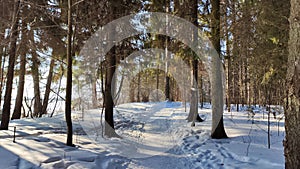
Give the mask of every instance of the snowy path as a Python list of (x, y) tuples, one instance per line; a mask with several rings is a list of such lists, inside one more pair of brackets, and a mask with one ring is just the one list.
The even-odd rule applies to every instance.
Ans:
[[(184, 155), (178, 153), (179, 149), (177, 145), (176, 135), (173, 134), (174, 128), (178, 126), (175, 119), (172, 118), (177, 116), (173, 108), (167, 108), (168, 106), (166, 102), (156, 103), (147, 106), (144, 111), (128, 112), (125, 111), (127, 108), (118, 107), (118, 111), (122, 117), (128, 117), (144, 124), (139, 130), (143, 131), (137, 136), (144, 139), (137, 140), (144, 146), (141, 146), (139, 151), (141, 151), (148, 154), (142, 158), (133, 158), (131, 164), (127, 167), (132, 168), (161, 168), (162, 165), (165, 169), (169, 169), (179, 168), (177, 169), (187, 168), (189, 162)], [(183, 116), (180, 122), (185, 121)], [(176, 107), (180, 106), (180, 104), (177, 104)], [(131, 113), (129, 117), (127, 113)], [(123, 113), (126, 112), (126, 114)]]

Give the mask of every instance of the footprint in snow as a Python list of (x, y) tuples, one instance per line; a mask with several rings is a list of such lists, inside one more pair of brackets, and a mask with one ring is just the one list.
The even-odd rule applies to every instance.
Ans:
[(207, 150), (202, 152), (198, 155), (198, 156), (196, 160), (196, 163), (200, 166), (204, 168), (222, 168), (223, 164), (221, 160), (222, 159), (220, 159), (209, 150)]

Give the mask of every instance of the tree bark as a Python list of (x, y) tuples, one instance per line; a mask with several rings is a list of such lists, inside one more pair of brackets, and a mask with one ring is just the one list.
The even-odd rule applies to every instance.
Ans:
[(189, 123), (190, 122), (203, 122), (204, 120), (199, 116), (198, 111), (198, 92), (199, 94), (198, 87), (198, 60), (196, 59), (195, 58), (192, 62), (192, 68), (193, 66), (192, 73), (192, 80), (193, 78), (192, 84), (193, 88), (191, 90), (191, 100), (190, 111), (187, 119)]
[(226, 11), (224, 15), (225, 15), (225, 29), (226, 43), (226, 47), (227, 65), (227, 108), (228, 112), (231, 112), (231, 86), (232, 78), (231, 73), (232, 75), (231, 64), (231, 58), (230, 51), (231, 53), (230, 46), (229, 42), (230, 44), (229, 35), (230, 37), (229, 30), (229, 24), (227, 20), (228, 20), (227, 8), (229, 8), (228, 3), (226, 0), (225, 12)]
[(98, 102), (97, 91), (97, 81), (95, 77), (92, 81), (92, 102), (93, 108), (97, 108), (99, 106)]
[(105, 132), (105, 136), (110, 137), (114, 137), (115, 135), (114, 126), (113, 113), (113, 109), (114, 105), (112, 95), (112, 83), (113, 77), (115, 70), (116, 61), (115, 54), (115, 50), (114, 47), (112, 50), (112, 54), (107, 54), (106, 60), (107, 65), (106, 70), (106, 74), (105, 93)]
[(47, 109), (48, 105), (50, 92), (51, 90), (51, 86), (53, 74), (53, 69), (55, 64), (55, 60), (56, 59), (52, 58), (51, 59), (49, 70), (48, 76), (47, 80), (46, 85), (45, 93), (43, 101), (42, 110), (40, 115), (45, 114), (47, 113)]
[(299, 55), (300, 51), (300, 18), (299, 20), (300, 12), (300, 3), (296, 0), (291, 0), (291, 12), (289, 20), (290, 22), (289, 56), (288, 61), (288, 71), (287, 78), (288, 86), (287, 84), (289, 104), (286, 109), (285, 114), (285, 126), (286, 136), (284, 142), (285, 166), (285, 168), (290, 169), (299, 168), (300, 164), (300, 144), (299, 140), (300, 132), (300, 85), (299, 87), (300, 81), (300, 59)]
[(13, 82), (14, 73), (14, 69), (16, 53), (16, 48), (18, 33), (18, 17), (20, 1), (19, 0), (15, 0), (14, 14), (13, 19), (11, 31), (10, 40), (9, 58), (9, 62), (7, 76), (6, 87), (4, 99), (4, 103), (2, 112), (1, 127), (0, 129), (3, 130), (8, 130), (9, 121), (10, 115), (11, 95)]
[(70, 146), (74, 146), (73, 143), (73, 133), (71, 113), (71, 109), (72, 89), (72, 9), (71, 11), (72, 4), (72, 0), (68, 0), (68, 23), (67, 48), (67, 77), (66, 92), (65, 111), (65, 117), (67, 125), (67, 138), (66, 145)]
[[(1, 58), (0, 63), (0, 95), (2, 99), (2, 97), (3, 88), (4, 78), (4, 69), (6, 57), (7, 46), (9, 45), (4, 45), (0, 47), (1, 52), (0, 53), (0, 57), (1, 55), (0, 60)], [(5, 34), (4, 32), (2, 37), (0, 37), (4, 40), (3, 41), (5, 40)], [(1, 98), (0, 101), (0, 105), (2, 104), (2, 100)], [(6, 42), (2, 42), (4, 43)]]
[(224, 128), (223, 119), (223, 104), (224, 106), (223, 95), (224, 95), (223, 90), (222, 72), (221, 67), (222, 69), (220, 54), (221, 50), (220, 41), (220, 1), (218, 0), (213, 0), (215, 1), (211, 1), (212, 5), (212, 38), (212, 43), (217, 53), (217, 54), (212, 56), (212, 71), (211, 75), (212, 87), (212, 124), (211, 137), (216, 139), (227, 138), (227, 136)]
[(15, 103), (15, 106), (14, 111), (12, 115), (11, 120), (18, 119), (22, 118), (21, 117), (21, 112), (23, 99), (24, 87), (25, 81), (26, 63), (26, 54), (24, 51), (20, 56), (20, 68), (19, 81), (17, 95)]
[[(170, 82), (169, 71), (168, 54), (168, 47), (169, 39), (166, 35), (165, 37), (163, 37), (164, 42), (165, 40), (165, 61), (166, 59), (165, 66), (165, 99), (168, 101), (170, 101)], [(165, 12), (168, 13), (169, 13), (170, 4), (168, 0), (165, 0)], [(168, 22), (168, 18), (166, 15), (166, 27), (167, 29)], [(168, 31), (166, 28), (166, 32)]]
[[(40, 95), (40, 87), (39, 82), (40, 84), (39, 71), (39, 61), (38, 56), (34, 48), (31, 53), (32, 57), (32, 62), (31, 71), (33, 80), (34, 90), (34, 111), (33, 116), (35, 117), (39, 117), (41, 113), (42, 109), (42, 107)], [(33, 44), (34, 42), (34, 34), (33, 30), (30, 30), (30, 39)]]
[[(193, 89), (191, 89), (191, 100), (190, 111), (187, 119), (189, 123), (190, 122), (192, 121), (195, 122), (202, 122), (205, 120), (201, 119), (201, 118), (198, 113), (198, 77), (198, 58), (193, 53), (192, 62), (192, 85)], [(193, 0), (191, 5), (193, 10), (191, 21), (193, 22), (194, 26), (198, 27), (198, 0)], [(193, 33), (193, 39), (194, 41), (198, 41), (198, 32), (196, 31), (194, 32)], [(196, 44), (197, 44), (197, 42), (193, 42)]]
[[(138, 72), (138, 82), (137, 86), (138, 84), (137, 91), (137, 102), (141, 102), (140, 96), (141, 94), (140, 95), (141, 89), (141, 72)], [(139, 62), (140, 64), (140, 59)]]

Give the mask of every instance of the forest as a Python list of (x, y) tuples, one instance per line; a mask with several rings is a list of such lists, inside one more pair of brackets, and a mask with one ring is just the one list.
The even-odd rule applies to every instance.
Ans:
[[(52, 163), (55, 168), (71, 168), (72, 164), (71, 155), (66, 155), (68, 147), (81, 149), (85, 145), (78, 143), (88, 137), (108, 149), (118, 145), (125, 147), (127, 142), (115, 140), (136, 140), (135, 144), (147, 149), (149, 138), (152, 146), (164, 145), (156, 149), (166, 152), (173, 151), (176, 138), (181, 143), (182, 153), (186, 156), (191, 153), (195, 156), (183, 161), (185, 168), (205, 168), (222, 168), (240, 166), (240, 168), (268, 168), (267, 164), (258, 162), (244, 161), (236, 151), (233, 156), (222, 153), (226, 139), (233, 147), (238, 136), (237, 128), (245, 136), (241, 136), (243, 144), (247, 147), (246, 156), (251, 152), (251, 145), (258, 141), (267, 147), (262, 153), (268, 152), (273, 147), (278, 148), (280, 156), (270, 160), (281, 158), (283, 163), (271, 167), (295, 169), (300, 166), (300, 84), (300, 2), (295, 0), (137, 0), (0, 0), (0, 121), (0, 158), (5, 160), (5, 151), (14, 151), (7, 148), (9, 140), (32, 138), (44, 143), (45, 134), (49, 134), (48, 142), (55, 143), (51, 138), (59, 135), (60, 139), (66, 145), (61, 163), (54, 165), (55, 157), (38, 164), (25, 158), (29, 164), (24, 166), (47, 168), (45, 164)], [(116, 157), (99, 155), (92, 159), (94, 167), (88, 166), (84, 168), (142, 168), (143, 160), (136, 162), (126, 161), (128, 156), (133, 154), (129, 145), (128, 150), (119, 148), (127, 158), (118, 157), (122, 162), (106, 163), (100, 160)], [(216, 162), (192, 161), (210, 153), (225, 159), (216, 167)], [(171, 146), (165, 143), (168, 136), (162, 133), (175, 133)], [(201, 151), (202, 143), (214, 145), (218, 148)], [(34, 125), (36, 131), (39, 125), (43, 125), (41, 131), (29, 132)], [(150, 160), (148, 168), (159, 168), (154, 162)], [(173, 158), (166, 162), (177, 163)], [(253, 134), (259, 129), (263, 133)], [(22, 168), (19, 162), (16, 168)], [(239, 163), (250, 163), (244, 166)], [(182, 114), (175, 115), (177, 111)], [(244, 124), (246, 129), (242, 131)]]

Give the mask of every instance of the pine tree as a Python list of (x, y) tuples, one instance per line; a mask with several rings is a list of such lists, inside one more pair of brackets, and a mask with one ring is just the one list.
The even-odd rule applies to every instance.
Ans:
[(300, 45), (299, 41), (300, 37), (300, 3), (296, 0), (291, 0), (291, 12), (289, 20), (290, 22), (289, 54), (288, 63), (289, 67), (287, 76), (287, 80), (288, 84), (287, 88), (289, 92), (288, 95), (289, 101), (290, 103), (286, 109), (285, 114), (285, 124), (286, 136), (284, 142), (284, 151), (286, 160), (285, 161), (285, 168), (292, 169), (299, 168), (300, 164), (300, 144), (299, 140), (300, 132), (300, 76), (300, 59), (299, 55), (300, 51)]

